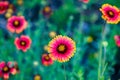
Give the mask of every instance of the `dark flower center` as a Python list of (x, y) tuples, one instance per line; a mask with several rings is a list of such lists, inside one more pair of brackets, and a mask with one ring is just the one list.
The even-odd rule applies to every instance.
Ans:
[(50, 15), (52, 12), (51, 8), (48, 6), (47, 6), (43, 9), (42, 13), (45, 15)]
[(62, 44), (61, 44), (57, 47), (57, 51), (60, 53), (65, 53), (67, 49), (66, 45)]
[(4, 6), (0, 6), (0, 10), (4, 10)]
[(26, 42), (24, 41), (20, 41), (20, 43), (22, 46), (26, 46)]
[(15, 27), (19, 27), (20, 25), (20, 21), (16, 20), (13, 22), (13, 24)]
[(3, 67), (2, 70), (3, 73), (7, 73), (11, 70), (10, 69), (7, 65)]
[(109, 10), (111, 11), (107, 11), (108, 16), (112, 18), (115, 16), (113, 11)]
[(51, 60), (49, 59), (51, 58), (47, 55), (43, 58), (47, 61)]
[(44, 11), (45, 9), (45, 12), (50, 12), (51, 11), (50, 7), (45, 7)]

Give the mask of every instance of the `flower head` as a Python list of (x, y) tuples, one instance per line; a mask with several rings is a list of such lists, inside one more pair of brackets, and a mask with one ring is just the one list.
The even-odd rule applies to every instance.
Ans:
[(105, 4), (101, 6), (103, 7), (99, 9), (101, 10), (99, 11), (101, 11), (103, 15), (102, 16), (103, 19), (107, 21), (107, 23), (117, 24), (120, 20), (120, 10), (115, 6), (113, 6), (109, 4)]
[(27, 27), (27, 22), (23, 16), (13, 16), (8, 19), (7, 28), (10, 32), (14, 33), (15, 32), (19, 34), (20, 33)]
[(38, 66), (39, 65), (38, 61), (34, 61), (33, 64), (34, 66)]
[(49, 35), (52, 39), (53, 38), (56, 36), (56, 32), (52, 31), (49, 33)]
[(45, 6), (42, 11), (42, 12), (45, 17), (49, 17), (52, 13), (52, 9), (48, 6)]
[(106, 47), (108, 46), (108, 42), (107, 41), (103, 41), (102, 44), (105, 48)]
[(42, 80), (40, 75), (38, 74), (37, 73), (34, 77), (34, 80)]
[(20, 5), (24, 4), (23, 3), (23, 0), (17, 0), (17, 4)]
[(58, 35), (60, 36), (56, 36), (54, 39), (49, 42), (49, 50), (48, 50), (50, 54), (50, 56), (51, 56), (53, 60), (58, 60), (60, 62), (65, 62), (69, 60), (74, 54), (76, 49), (75, 44), (75, 43), (71, 38), (64, 36)]
[(9, 3), (6, 1), (0, 1), (0, 14), (4, 14), (6, 11), (8, 7)]
[(12, 62), (4, 63), (6, 62), (0, 62), (0, 74), (2, 74), (2, 76), (4, 79), (8, 79), (9, 78), (9, 74), (14, 74), (12, 75), (16, 74), (16, 69), (12, 67), (12, 65), (13, 67)]
[(44, 48), (44, 50), (48, 52), (48, 45), (45, 45)]
[(43, 65), (48, 66), (52, 64), (53, 64), (53, 60), (52, 59), (49, 55), (50, 54), (43, 54), (42, 56), (42, 60), (41, 60)]
[(114, 37), (116, 45), (119, 47), (120, 47), (120, 36), (119, 35), (115, 35)]
[(87, 39), (88, 44), (89, 43), (93, 42), (93, 37), (92, 36), (88, 36)]
[(7, 8), (12, 9), (13, 12), (16, 11), (16, 8), (14, 4), (9, 4), (9, 7)]
[(14, 43), (19, 51), (20, 50), (21, 50), (25, 52), (28, 50), (26, 49), (29, 49), (31, 45), (31, 39), (27, 36), (23, 35), (19, 38), (17, 37), (14, 42)]

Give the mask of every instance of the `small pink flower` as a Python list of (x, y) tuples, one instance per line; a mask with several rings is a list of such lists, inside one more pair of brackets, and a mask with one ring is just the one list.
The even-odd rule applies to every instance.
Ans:
[(0, 14), (4, 14), (6, 11), (8, 7), (9, 3), (6, 1), (0, 1)]
[(19, 34), (20, 33), (25, 29), (26, 29), (27, 25), (27, 22), (23, 16), (13, 16), (8, 19), (7, 28), (10, 32), (14, 33), (15, 32)]
[(14, 68), (12, 68), (12, 62), (4, 63), (6, 62), (0, 62), (0, 73), (4, 79), (8, 79), (9, 78), (9, 74), (14, 74), (12, 75), (16, 74), (16, 69)]
[(31, 39), (27, 36), (23, 35), (19, 38), (17, 37), (14, 42), (14, 43), (19, 51), (20, 50), (21, 50), (25, 52), (28, 50), (26, 49), (29, 49), (31, 45)]
[(53, 64), (53, 60), (52, 59), (49, 55), (50, 54), (43, 54), (42, 57), (42, 64), (46, 66), (48, 66), (52, 64)]
[(115, 35), (114, 38), (117, 46), (120, 47), (120, 36), (119, 35)]

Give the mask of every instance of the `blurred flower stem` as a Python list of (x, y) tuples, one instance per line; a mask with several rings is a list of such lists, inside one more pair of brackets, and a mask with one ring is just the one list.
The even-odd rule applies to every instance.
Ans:
[[(102, 45), (100, 45), (100, 50), (99, 54), (99, 58), (98, 62), (99, 60), (98, 69), (98, 80), (100, 80), (101, 74), (101, 66), (102, 54)], [(102, 42), (99, 43), (102, 44)]]
[(67, 33), (66, 31), (67, 35), (71, 32), (70, 31), (72, 26), (72, 22), (74, 18), (72, 15), (69, 17), (69, 19), (67, 23)]
[[(105, 41), (106, 33), (106, 29), (108, 25), (105, 23), (102, 29), (101, 38), (100, 45), (100, 49), (98, 59), (99, 62), (98, 67), (98, 80), (104, 80), (105, 79), (104, 76), (105, 71), (107, 66), (106, 59), (106, 46), (104, 46), (103, 42)], [(104, 51), (103, 49), (104, 47)], [(103, 60), (102, 58), (103, 56)]]
[(63, 64), (64, 68), (64, 70), (65, 80), (67, 80), (66, 73), (65, 64)]

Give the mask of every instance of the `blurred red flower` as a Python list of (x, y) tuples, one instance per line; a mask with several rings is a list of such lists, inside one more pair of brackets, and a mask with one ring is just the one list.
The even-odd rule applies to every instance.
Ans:
[(49, 55), (50, 54), (43, 54), (42, 56), (42, 60), (41, 60), (43, 65), (48, 66), (52, 64), (53, 64), (53, 60), (52, 59)]
[(12, 62), (4, 63), (6, 62), (0, 62), (0, 73), (4, 79), (8, 79), (9, 77), (9, 75), (10, 73), (14, 75), (15, 73), (16, 75), (16, 69), (12, 67)]
[(17, 37), (14, 42), (14, 43), (19, 51), (20, 50), (21, 50), (25, 52), (28, 50), (26, 49), (29, 49), (31, 45), (31, 38), (30, 40), (29, 36), (22, 35), (20, 38)]
[(115, 35), (114, 38), (117, 46), (120, 47), (120, 36), (119, 35)]
[(8, 7), (9, 3), (6, 1), (0, 1), (0, 14), (4, 14), (6, 11)]
[(14, 33), (15, 32), (19, 34), (20, 33), (27, 27), (27, 22), (23, 16), (13, 16), (8, 19), (7, 28), (10, 32)]

